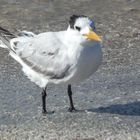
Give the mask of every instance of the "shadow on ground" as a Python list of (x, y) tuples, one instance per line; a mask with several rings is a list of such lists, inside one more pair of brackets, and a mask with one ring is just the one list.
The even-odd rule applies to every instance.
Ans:
[(124, 115), (136, 116), (140, 116), (140, 102), (137, 101), (135, 102), (124, 104), (120, 104), (112, 105), (105, 107), (101, 107), (94, 109), (89, 109), (88, 111), (92, 112), (105, 113), (115, 114)]

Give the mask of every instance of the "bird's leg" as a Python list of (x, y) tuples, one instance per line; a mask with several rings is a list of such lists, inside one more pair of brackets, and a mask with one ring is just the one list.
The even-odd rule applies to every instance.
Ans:
[(69, 98), (70, 104), (69, 112), (70, 111), (71, 112), (76, 111), (76, 110), (73, 103), (72, 94), (71, 85), (69, 83), (68, 87), (68, 91), (67, 89)]
[(45, 114), (47, 113), (46, 106), (46, 96), (47, 96), (46, 92), (47, 86), (43, 89), (42, 94), (42, 113)]

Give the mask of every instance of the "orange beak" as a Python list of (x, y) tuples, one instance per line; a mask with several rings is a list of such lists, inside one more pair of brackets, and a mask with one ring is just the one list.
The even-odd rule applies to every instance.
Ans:
[(98, 36), (95, 32), (90, 30), (88, 34), (84, 34), (85, 37), (86, 35), (88, 39), (93, 40), (100, 42), (102, 41), (100, 36)]

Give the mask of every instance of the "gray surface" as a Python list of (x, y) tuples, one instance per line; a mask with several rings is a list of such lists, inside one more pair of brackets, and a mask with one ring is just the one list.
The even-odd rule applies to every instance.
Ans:
[(23, 139), (32, 140), (39, 140), (43, 139), (48, 140), (62, 139), (66, 140), (70, 139), (77, 140), (82, 140), (86, 138), (92, 140), (140, 140), (140, 1), (138, 0), (66, 0), (6, 0), (0, 0), (0, 25), (14, 32), (16, 29), (25, 30), (30, 30), (36, 32), (61, 30), (66, 28), (69, 16), (73, 14), (85, 14), (95, 19), (97, 28), (100, 34), (105, 36), (107, 40), (104, 43), (105, 47), (103, 48), (104, 54), (103, 64), (97, 72), (88, 80), (78, 85), (73, 85), (74, 101), (77, 109), (82, 110), (76, 113), (69, 113), (66, 111), (68, 106), (68, 98), (66, 92), (66, 87), (50, 85), (48, 89), (48, 101), (47, 103), (49, 111), (54, 110), (55, 114), (50, 114), (46, 116), (42, 116), (41, 111), (41, 102), (40, 89), (26, 78), (21, 71), (21, 67), (12, 59), (8, 55), (7, 51), (0, 49), (0, 140), (19, 140)]

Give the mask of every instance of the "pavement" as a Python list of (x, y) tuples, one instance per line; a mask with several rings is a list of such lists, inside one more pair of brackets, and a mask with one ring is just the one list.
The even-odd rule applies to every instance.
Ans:
[(56, 111), (52, 115), (51, 113), (45, 116), (41, 114), (41, 89), (27, 79), (21, 70), (21, 66), (11, 58), (6, 50), (0, 48), (0, 140), (140, 140), (140, 1), (138, 0), (84, 0), (71, 0), (69, 1), (63, 0), (0, 0), (0, 26), (8, 29), (13, 32), (17, 32), (20, 30), (29, 30), (38, 33), (48, 31), (57, 31), (66, 29), (68, 24), (69, 17), (73, 14), (82, 14), (87, 15), (94, 19), (99, 34), (103, 35), (105, 39), (103, 51), (103, 63), (96, 73), (87, 80), (76, 85), (72, 85), (75, 106), (79, 111), (75, 113), (70, 113), (67, 111), (69, 104), (67, 93), (67, 87), (61, 86), (49, 85), (48, 90), (47, 107), (49, 111)]

